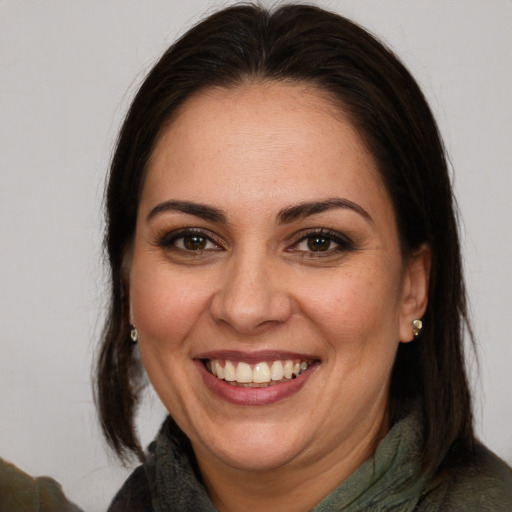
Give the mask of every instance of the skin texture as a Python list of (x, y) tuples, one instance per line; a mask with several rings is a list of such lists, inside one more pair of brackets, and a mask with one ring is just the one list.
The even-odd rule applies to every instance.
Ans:
[[(371, 157), (354, 128), (323, 93), (301, 84), (251, 83), (228, 89), (212, 88), (191, 97), (159, 139), (151, 159), (140, 202), (135, 238), (128, 265), (131, 322), (138, 328), (140, 353), (151, 382), (168, 410), (190, 438), (212, 499), (219, 510), (309, 510), (349, 475), (372, 453), (387, 430), (386, 415), (390, 375), (398, 343), (413, 340), (411, 321), (422, 316), (426, 307), (429, 265), (428, 249), (423, 248), (405, 261), (400, 252), (393, 207)], [(304, 385), (289, 397), (267, 405), (237, 405), (224, 400), (206, 386), (196, 359), (205, 352), (225, 350), (249, 354), (264, 350), (307, 354), (319, 362), (309, 373)], [(306, 202), (335, 199), (348, 200), (361, 209), (336, 207), (283, 222), (279, 212)], [(221, 209), (226, 222), (160, 207), (160, 211), (149, 213), (165, 201), (187, 201)], [(177, 238), (176, 231), (188, 228), (201, 230), (202, 250), (185, 249), (192, 238)], [(321, 228), (351, 242), (322, 241), (322, 252), (310, 249)]]

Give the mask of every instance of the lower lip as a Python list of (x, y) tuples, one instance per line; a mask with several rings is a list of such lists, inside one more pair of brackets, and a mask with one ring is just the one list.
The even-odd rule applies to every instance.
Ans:
[(292, 396), (298, 392), (306, 383), (313, 372), (317, 367), (319, 363), (314, 363), (303, 373), (294, 379), (286, 382), (265, 387), (244, 387), (234, 386), (225, 381), (214, 376), (207, 370), (203, 362), (199, 360), (194, 360), (207, 387), (215, 394), (226, 401), (236, 405), (256, 406), (267, 405), (279, 402)]

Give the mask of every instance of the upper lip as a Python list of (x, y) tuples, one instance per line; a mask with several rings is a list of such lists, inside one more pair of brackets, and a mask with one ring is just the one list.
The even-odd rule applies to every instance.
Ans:
[(252, 363), (254, 364), (265, 361), (286, 360), (318, 360), (319, 358), (311, 354), (293, 352), (289, 351), (272, 350), (250, 351), (251, 352), (235, 350), (218, 350), (201, 353), (195, 356), (195, 359), (209, 360), (214, 359), (221, 359), (240, 362)]

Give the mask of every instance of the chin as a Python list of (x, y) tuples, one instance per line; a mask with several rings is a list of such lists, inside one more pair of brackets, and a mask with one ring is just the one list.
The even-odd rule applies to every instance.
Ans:
[(250, 450), (245, 449), (239, 448), (219, 452), (215, 455), (227, 465), (235, 469), (243, 471), (272, 471), (289, 464), (295, 457), (287, 450), (270, 450), (266, 446), (263, 450), (261, 447)]
[[(267, 428), (254, 425), (250, 427), (244, 426), (234, 431), (223, 428), (217, 436), (210, 436), (201, 443), (214, 458), (235, 469), (247, 471), (271, 471), (289, 463), (301, 455), (305, 447), (304, 436), (295, 437), (281, 428), (277, 429), (271, 427)], [(199, 447), (193, 442), (195, 452)], [(248, 435), (247, 429), (251, 430)]]

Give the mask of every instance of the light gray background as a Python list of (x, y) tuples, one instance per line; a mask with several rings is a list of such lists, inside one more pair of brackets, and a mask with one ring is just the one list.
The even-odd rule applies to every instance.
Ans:
[[(174, 38), (215, 7), (224, 4), (202, 0), (170, 1), (0, 0), (0, 455), (33, 475), (51, 475), (62, 483), (68, 496), (89, 511), (102, 511), (128, 473), (106, 454), (99, 434), (90, 389), (91, 362), (98, 337), (105, 300), (101, 256), (101, 206), (104, 177), (119, 124), (137, 85), (153, 62)], [(360, 22), (389, 43), (419, 79), (439, 121), (455, 171), (455, 186), (462, 214), (465, 262), (480, 357), (480, 374), (473, 373), (478, 431), (484, 442), (512, 464), (512, 381), (511, 377), (512, 249), (512, 142), (512, 2), (508, 0), (336, 0), (320, 3)], [(145, 402), (140, 427), (145, 444), (151, 439), (164, 414), (156, 399)]]

